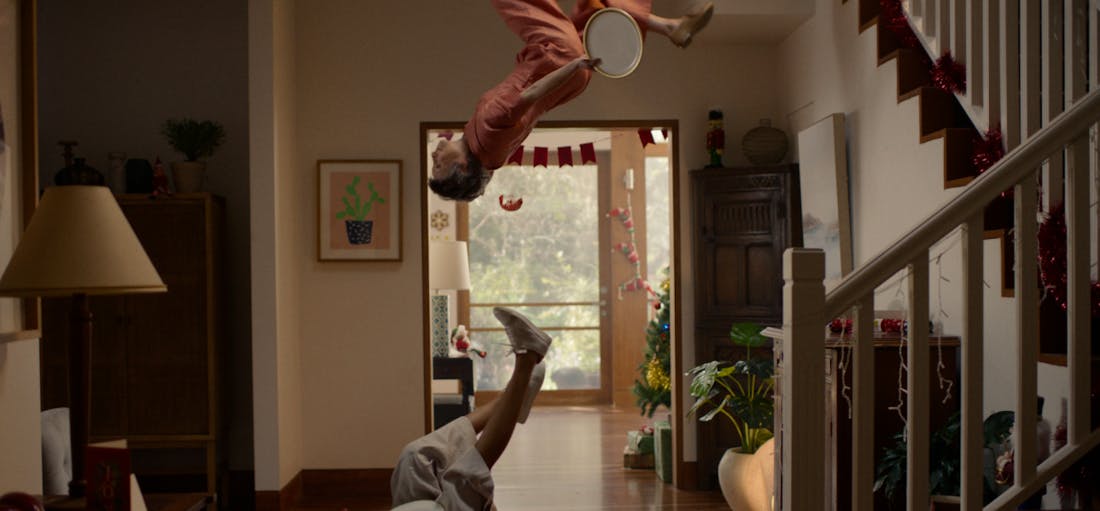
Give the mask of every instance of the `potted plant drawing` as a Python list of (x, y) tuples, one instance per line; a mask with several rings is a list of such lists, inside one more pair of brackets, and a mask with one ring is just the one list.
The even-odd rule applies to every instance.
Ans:
[(687, 413), (697, 414), (700, 421), (707, 422), (719, 416), (727, 418), (736, 432), (741, 445), (727, 450), (720, 460), (718, 470), (719, 483), (726, 500), (732, 510), (763, 511), (771, 509), (772, 476), (774, 469), (773, 450), (769, 448), (761, 449), (773, 437), (774, 417), (774, 363), (771, 356), (754, 356), (754, 349), (765, 347), (769, 340), (761, 334), (763, 327), (754, 323), (733, 323), (730, 332), (730, 340), (736, 345), (745, 349), (744, 359), (735, 361), (710, 361), (691, 369), (688, 374), (693, 377), (690, 389), (691, 395), (697, 400)]
[(161, 132), (173, 149), (184, 155), (185, 161), (171, 163), (174, 184), (178, 193), (190, 193), (200, 191), (205, 176), (206, 162), (202, 160), (211, 156), (215, 150), (224, 143), (226, 136), (224, 128), (220, 123), (208, 120), (198, 121), (188, 118), (181, 119), (168, 119), (161, 125)]
[(385, 201), (376, 190), (373, 183), (367, 183), (367, 188), (370, 196), (365, 200), (359, 195), (358, 186), (361, 181), (360, 176), (355, 176), (350, 184), (345, 187), (345, 194), (341, 199), (344, 209), (336, 213), (336, 218), (345, 221), (346, 231), (349, 243), (356, 245), (371, 243), (373, 221), (365, 219), (370, 213), (375, 203), (384, 204)]

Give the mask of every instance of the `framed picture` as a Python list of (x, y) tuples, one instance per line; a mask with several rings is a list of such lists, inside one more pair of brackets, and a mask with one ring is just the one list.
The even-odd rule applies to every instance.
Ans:
[[(35, 108), (35, 81), (33, 63), (36, 42), (34, 20), (36, 2), (31, 0), (0, 0), (0, 273), (6, 267), (37, 202), (37, 114)], [(38, 337), (38, 299), (0, 298), (0, 343)]]
[(834, 113), (798, 133), (798, 147), (804, 246), (808, 248), (820, 248), (824, 250), (826, 259), (825, 286), (827, 291), (836, 286), (852, 269), (852, 248), (844, 113)]
[(318, 259), (322, 261), (401, 261), (401, 186), (402, 164), (400, 160), (319, 160), (317, 165), (318, 179)]

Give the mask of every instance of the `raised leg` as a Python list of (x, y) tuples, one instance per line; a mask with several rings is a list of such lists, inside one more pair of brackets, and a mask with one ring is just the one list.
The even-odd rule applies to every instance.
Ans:
[(507, 446), (514, 430), (533, 370), (540, 356), (532, 351), (516, 355), (516, 362), (514, 371), (505, 389), (497, 399), (491, 404), (493, 408), (475, 445), (488, 467), (492, 468)]

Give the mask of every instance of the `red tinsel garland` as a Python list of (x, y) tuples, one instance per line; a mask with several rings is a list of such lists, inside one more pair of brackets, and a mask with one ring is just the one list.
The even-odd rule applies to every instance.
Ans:
[(974, 141), (971, 162), (978, 174), (982, 173), (990, 168), (1003, 157), (1005, 153), (1003, 140), (1003, 136), (999, 127), (995, 126), (986, 132), (984, 136), (979, 137)]
[[(1040, 226), (1038, 232), (1038, 250), (1040, 277), (1042, 283), (1048, 294), (1063, 311), (1067, 309), (1068, 286), (1067, 281), (1066, 225), (1064, 215), (1064, 205), (1058, 205), (1051, 210)], [(1100, 317), (1100, 282), (1091, 282), (1090, 311), (1093, 318)]]
[(965, 67), (954, 59), (949, 50), (947, 51), (935, 62), (931, 72), (932, 83), (936, 87), (949, 92), (962, 93), (966, 93), (966, 80)]
[(905, 14), (900, 0), (879, 0), (880, 12), (878, 17), (879, 21), (878, 25), (893, 34), (902, 48), (916, 50), (924, 64), (925, 70), (931, 70), (933, 66), (932, 61), (923, 48), (916, 34), (913, 30)]

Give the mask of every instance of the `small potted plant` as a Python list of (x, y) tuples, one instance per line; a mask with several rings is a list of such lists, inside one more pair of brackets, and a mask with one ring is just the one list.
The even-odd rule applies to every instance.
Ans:
[(205, 175), (206, 163), (201, 159), (210, 157), (224, 142), (226, 137), (223, 125), (214, 121), (198, 121), (188, 118), (178, 119), (169, 119), (162, 124), (161, 131), (171, 146), (185, 157), (185, 161), (172, 163), (171, 165), (176, 192), (189, 193), (200, 191)]
[[(751, 511), (770, 509), (770, 478), (765, 474), (774, 472), (773, 457), (760, 448), (773, 438), (774, 416), (774, 362), (770, 356), (754, 357), (754, 348), (761, 348), (769, 342), (761, 333), (763, 327), (753, 323), (733, 323), (730, 332), (730, 340), (736, 345), (745, 348), (745, 359), (734, 362), (713, 361), (702, 364), (690, 370), (688, 374), (693, 377), (690, 393), (697, 400), (687, 413), (696, 415), (702, 410), (710, 408), (698, 418), (705, 423), (718, 416), (726, 417), (734, 428), (741, 443), (740, 447), (728, 449), (720, 460), (718, 469), (719, 483), (725, 498), (731, 509)], [(755, 467), (756, 463), (764, 463), (773, 469), (762, 471)], [(768, 459), (756, 460), (757, 450)]]
[(385, 201), (376, 190), (373, 183), (367, 183), (367, 188), (370, 193), (369, 197), (364, 201), (359, 194), (357, 188), (361, 180), (360, 176), (355, 176), (350, 184), (345, 187), (345, 194), (341, 199), (345, 209), (336, 213), (336, 219), (345, 221), (346, 232), (349, 243), (354, 244), (370, 244), (372, 236), (373, 221), (365, 219), (370, 213), (374, 203), (385, 203)]

